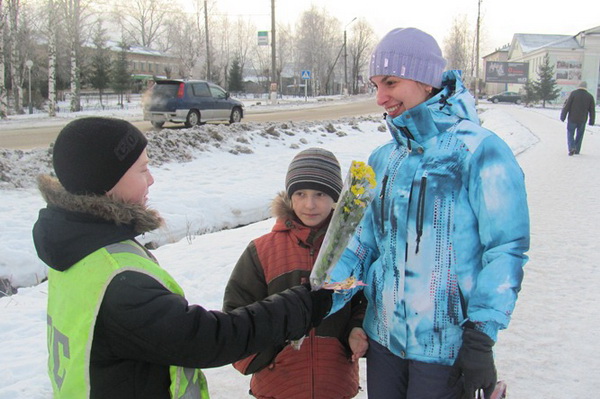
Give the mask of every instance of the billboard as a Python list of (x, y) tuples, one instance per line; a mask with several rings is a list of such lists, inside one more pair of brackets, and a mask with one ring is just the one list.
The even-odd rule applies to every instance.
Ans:
[(486, 69), (485, 82), (490, 83), (509, 83), (526, 84), (528, 77), (528, 63), (516, 62), (486, 61)]

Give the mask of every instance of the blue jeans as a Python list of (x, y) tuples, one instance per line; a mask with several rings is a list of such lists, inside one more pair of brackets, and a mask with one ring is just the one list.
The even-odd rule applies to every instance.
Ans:
[(388, 349), (369, 338), (369, 348), (366, 354), (367, 364), (367, 393), (369, 398), (382, 399), (458, 399), (459, 395), (457, 388), (447, 386), (451, 366), (438, 365), (400, 358), (392, 353)]
[[(585, 130), (585, 122), (581, 123), (567, 122), (567, 135), (568, 149), (570, 153), (572, 150), (575, 154), (579, 154)], [(578, 132), (575, 137), (575, 131)]]

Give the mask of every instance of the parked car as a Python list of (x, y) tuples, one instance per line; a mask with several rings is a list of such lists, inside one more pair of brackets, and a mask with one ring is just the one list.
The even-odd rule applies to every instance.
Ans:
[(189, 80), (169, 79), (167, 80), (156, 80), (149, 93), (144, 103), (144, 120), (150, 121), (154, 127), (161, 128), (165, 122), (184, 123), (186, 127), (192, 127), (210, 121), (222, 121), (232, 123), (240, 122), (244, 114), (244, 107), (242, 102), (232, 98), (229, 93), (219, 86), (210, 82), (199, 80)]
[(503, 102), (510, 102), (514, 103), (519, 104), (522, 102), (522, 98), (521, 94), (514, 92), (506, 91), (495, 95), (488, 97), (488, 101), (490, 101), (494, 103)]

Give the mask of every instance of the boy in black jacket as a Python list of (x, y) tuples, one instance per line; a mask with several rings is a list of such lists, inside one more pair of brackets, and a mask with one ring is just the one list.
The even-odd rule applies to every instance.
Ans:
[(57, 177), (39, 176), (39, 186), (48, 206), (41, 211), (32, 232), (39, 257), (50, 267), (48, 278), (48, 331), (49, 371), (55, 398), (208, 398), (208, 390), (200, 368), (222, 366), (269, 347), (301, 337), (327, 313), (331, 304), (331, 292), (310, 292), (303, 287), (297, 287), (228, 313), (207, 310), (187, 302), (179, 285), (135, 239), (139, 234), (156, 229), (162, 222), (159, 214), (146, 206), (148, 190), (154, 181), (148, 168), (147, 139), (137, 128), (123, 120), (93, 117), (79, 119), (66, 125), (57, 138), (53, 151), (53, 165)]

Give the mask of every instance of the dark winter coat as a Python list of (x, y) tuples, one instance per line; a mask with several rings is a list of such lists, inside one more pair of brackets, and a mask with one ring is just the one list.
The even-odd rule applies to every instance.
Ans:
[[(90, 370), (91, 397), (116, 399), (151, 398), (169, 398), (169, 365), (197, 368), (222, 366), (291, 339), (298, 339), (306, 333), (309, 327), (312, 304), (308, 291), (302, 287), (289, 290), (266, 301), (236, 310), (228, 314), (216, 311), (209, 311), (197, 305), (191, 305), (181, 296), (170, 291), (153, 278), (135, 270), (129, 270), (119, 274), (109, 282), (97, 316), (91, 351)], [(33, 231), (34, 242), (40, 258), (54, 270), (66, 271), (91, 254), (107, 245), (129, 239), (158, 227), (162, 221), (157, 213), (139, 205), (131, 205), (114, 201), (105, 196), (80, 196), (67, 193), (57, 180), (47, 176), (39, 179), (39, 187), (49, 206), (41, 210)]]
[(579, 124), (586, 123), (589, 114), (589, 124), (590, 126), (595, 124), (595, 104), (593, 96), (584, 88), (580, 88), (571, 92), (562, 109), (560, 119), (564, 122), (568, 114), (568, 122)]
[[(251, 391), (256, 398), (292, 399), (334, 399), (351, 398), (357, 394), (359, 381), (358, 364), (350, 362), (347, 339), (352, 327), (361, 326), (366, 304), (361, 295), (338, 312), (325, 319), (303, 342), (299, 350), (286, 346), (275, 346), (234, 364), (237, 370), (244, 374), (253, 374), (251, 381)], [(315, 230), (305, 226), (296, 219), (286, 193), (282, 193), (273, 201), (272, 210), (277, 220), (271, 232), (252, 241), (240, 258), (233, 271), (225, 291), (224, 310), (228, 311), (302, 283), (307, 282), (325, 235), (328, 223)]]

